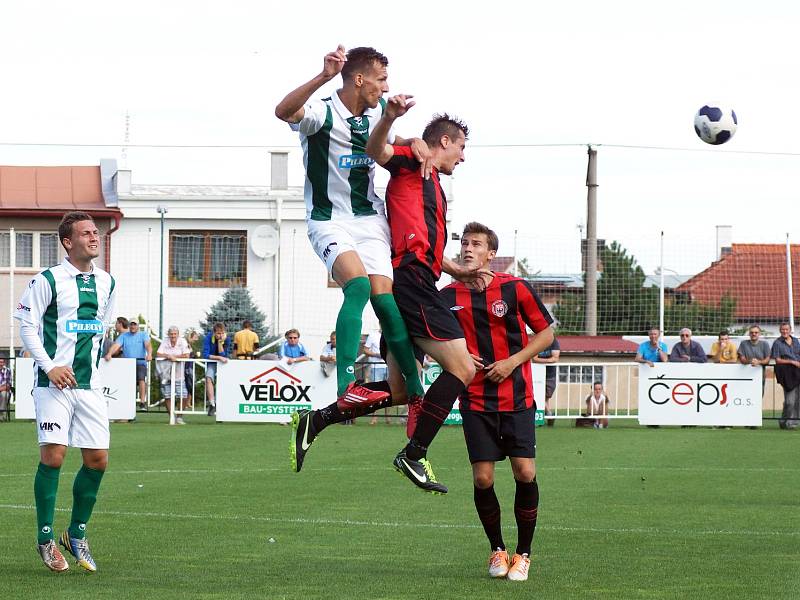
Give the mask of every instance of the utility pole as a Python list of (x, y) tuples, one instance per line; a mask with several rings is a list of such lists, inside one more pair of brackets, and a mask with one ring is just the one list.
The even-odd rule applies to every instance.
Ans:
[(597, 335), (597, 230), (596, 222), (597, 216), (597, 150), (590, 145), (588, 149), (588, 160), (586, 184), (587, 188), (587, 226), (586, 251), (585, 300), (585, 334), (592, 336)]
[(164, 216), (168, 211), (167, 207), (160, 205), (156, 208), (160, 216), (161, 226), (160, 249), (160, 271), (159, 294), (159, 338), (163, 340), (163, 309), (164, 301), (163, 297), (164, 275)]

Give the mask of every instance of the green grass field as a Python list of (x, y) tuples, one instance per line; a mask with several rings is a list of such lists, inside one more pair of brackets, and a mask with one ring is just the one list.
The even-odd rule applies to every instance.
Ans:
[[(0, 423), (0, 546), (0, 599), (187, 598), (415, 598), (441, 600), (451, 598), (799, 598), (800, 589), (800, 433), (779, 431), (773, 421), (760, 430), (648, 429), (616, 421), (609, 430), (575, 429), (562, 422), (549, 429), (538, 429), (538, 465), (541, 499), (531, 578), (526, 584), (487, 579), (488, 546), (473, 507), (470, 472), (460, 428), (448, 427), (438, 437), (429, 455), (439, 478), (451, 488), (447, 496), (435, 497), (420, 492), (390, 468), (391, 458), (404, 442), (404, 428), (397, 426), (335, 426), (326, 431), (310, 451), (303, 473), (293, 474), (288, 469), (288, 428), (275, 425), (214, 424), (207, 417), (195, 417), (187, 427), (168, 427), (164, 416), (147, 414), (134, 424), (113, 424), (111, 461), (88, 532), (99, 573), (87, 574), (75, 567), (63, 575), (47, 572), (36, 553), (32, 482), (38, 458), (33, 423)], [(496, 486), (503, 509), (506, 543), (514, 547), (513, 482), (508, 464), (499, 466)], [(62, 474), (55, 528), (58, 532), (68, 524), (72, 480), (80, 455), (72, 449)]]

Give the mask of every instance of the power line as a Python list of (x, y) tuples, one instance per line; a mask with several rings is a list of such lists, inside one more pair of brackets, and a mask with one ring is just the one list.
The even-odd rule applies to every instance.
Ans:
[[(561, 147), (588, 147), (663, 151), (682, 152), (711, 152), (727, 154), (776, 156), (799, 157), (800, 152), (754, 151), (742, 150), (727, 150), (716, 147), (698, 148), (645, 145), (613, 144), (595, 143), (544, 143), (538, 144), (520, 143), (502, 143), (500, 144), (469, 144), (470, 149), (556, 148)], [(295, 146), (280, 145), (232, 144), (130, 144), (125, 142), (116, 144), (88, 143), (48, 143), (26, 142), (0, 142), (0, 147), (50, 147), (73, 148), (114, 148), (127, 149), (131, 148), (154, 149), (228, 149), (261, 150), (297, 150)]]

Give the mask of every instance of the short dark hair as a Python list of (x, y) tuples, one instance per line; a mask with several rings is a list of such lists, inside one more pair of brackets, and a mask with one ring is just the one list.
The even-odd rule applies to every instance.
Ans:
[(71, 238), (74, 223), (81, 221), (88, 220), (94, 222), (93, 217), (88, 213), (81, 211), (71, 211), (73, 212), (66, 213), (59, 224), (58, 229), (59, 240), (63, 247), (63, 240)]
[(121, 316), (116, 319), (116, 320), (122, 327), (126, 329), (129, 328), (129, 320), (126, 318)]
[(729, 334), (728, 330), (724, 329), (719, 332), (719, 336), (717, 337), (728, 336), (729, 336)]
[(603, 385), (601, 381), (594, 381), (593, 383), (593, 387), (599, 385), (602, 387), (602, 385)]
[(385, 67), (389, 66), (387, 57), (372, 47), (357, 47), (349, 50), (346, 54), (347, 60), (344, 65), (341, 72), (343, 79), (351, 79), (358, 73), (362, 73), (373, 68), (376, 62)]
[(225, 330), (225, 325), (221, 322), (215, 322), (211, 331), (219, 329)]
[(490, 250), (497, 251), (499, 246), (499, 242), (497, 234), (493, 230), (478, 222), (470, 222), (465, 225), (462, 236), (469, 234), (483, 234), (487, 236), (488, 244)]
[(454, 116), (451, 116), (446, 113), (434, 114), (432, 119), (426, 126), (422, 135), (423, 140), (430, 146), (438, 143), (442, 136), (447, 135), (454, 141), (458, 136), (460, 130), (466, 139), (469, 135), (469, 129), (465, 122)]
[(249, 320), (245, 320), (243, 323), (243, 328), (252, 328), (252, 322)]
[(761, 327), (757, 324), (753, 324), (748, 327), (748, 331), (754, 328), (756, 328), (760, 331), (759, 332), (761, 331)]
[(300, 333), (298, 329), (294, 328), (288, 330), (285, 332), (285, 336), (287, 339), (289, 335), (293, 333), (300, 337)]

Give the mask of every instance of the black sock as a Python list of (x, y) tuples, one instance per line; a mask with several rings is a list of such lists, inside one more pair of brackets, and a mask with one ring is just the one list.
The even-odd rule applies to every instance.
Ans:
[(536, 478), (531, 482), (521, 482), (516, 479), (516, 489), (514, 509), (518, 532), (518, 542), (516, 552), (518, 554), (526, 554), (531, 555), (531, 547), (537, 520), (538, 507), (539, 501), (539, 490)]
[(338, 401), (331, 404), (315, 412), (312, 417), (312, 424), (317, 433), (329, 425), (342, 422), (391, 406), (392, 402), (391, 391), (388, 381), (379, 381), (361, 384), (366, 388), (375, 391), (384, 391), (390, 394), (388, 398), (382, 402), (374, 404), (365, 408), (360, 407), (344, 411), (339, 408)]
[(505, 549), (505, 545), (502, 538), (501, 521), (501, 509), (492, 484), (489, 488), (483, 489), (474, 486), (474, 502), (479, 517), (489, 541), (492, 552), (498, 549)]
[(447, 417), (455, 401), (465, 388), (464, 384), (458, 377), (447, 371), (443, 371), (429, 388), (422, 402), (415, 430), (412, 438), (413, 444), (409, 443), (406, 448), (406, 453), (409, 459), (418, 460), (426, 455), (427, 448), (433, 440)]

